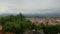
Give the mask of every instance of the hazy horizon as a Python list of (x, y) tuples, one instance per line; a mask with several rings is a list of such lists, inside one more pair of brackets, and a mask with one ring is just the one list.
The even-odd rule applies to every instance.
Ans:
[(24, 14), (40, 14), (53, 13), (60, 13), (60, 0), (0, 0), (0, 14), (7, 13), (20, 13), (20, 12)]

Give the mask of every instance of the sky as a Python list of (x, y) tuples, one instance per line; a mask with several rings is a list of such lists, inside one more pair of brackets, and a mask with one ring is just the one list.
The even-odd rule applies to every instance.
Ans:
[(21, 13), (26, 14), (40, 14), (53, 13), (58, 12), (59, 14), (60, 10), (60, 0), (0, 0), (0, 14), (7, 13), (16, 13), (17, 14), (21, 12)]

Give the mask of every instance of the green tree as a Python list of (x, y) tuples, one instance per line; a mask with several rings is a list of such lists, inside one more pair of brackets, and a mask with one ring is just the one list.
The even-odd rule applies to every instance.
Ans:
[(57, 29), (55, 25), (50, 25), (43, 27), (44, 33), (47, 34), (57, 34), (58, 33)]
[(9, 32), (7, 31), (12, 32), (16, 32), (17, 34), (21, 33), (22, 34), (27, 31), (30, 30), (31, 30), (31, 22), (27, 21), (25, 22), (17, 22), (19, 23), (15, 22), (7, 22), (4, 26), (4, 31), (6, 31)]
[(5, 17), (0, 17), (0, 25), (4, 25), (5, 23)]
[(18, 33), (22, 34), (27, 31), (31, 30), (31, 26), (32, 24), (30, 23), (32, 22), (26, 19), (25, 18), (22, 14), (18, 14), (20, 15), (14, 15), (16, 16), (10, 15), (5, 17), (5, 21), (6, 23), (4, 25), (4, 31), (9, 32), (7, 31), (11, 32), (15, 32), (16, 34), (20, 34)]

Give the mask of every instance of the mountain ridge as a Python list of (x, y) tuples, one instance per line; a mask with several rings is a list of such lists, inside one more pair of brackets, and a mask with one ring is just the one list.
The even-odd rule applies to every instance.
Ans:
[[(48, 17), (60, 17), (60, 13), (49, 13), (45, 14), (22, 14), (27, 17), (30, 16), (28, 17), (37, 16), (41, 16), (45, 17), (43, 16)], [(12, 14), (6, 13), (2, 14), (0, 14), (0, 16), (7, 16)], [(16, 15), (18, 14), (14, 14), (12, 15)]]

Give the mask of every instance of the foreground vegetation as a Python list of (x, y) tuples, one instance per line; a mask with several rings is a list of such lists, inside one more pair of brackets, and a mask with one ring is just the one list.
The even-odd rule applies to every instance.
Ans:
[(22, 34), (28, 31), (35, 29), (37, 31), (44, 30), (42, 31), (46, 34), (55, 34), (60, 33), (60, 24), (54, 25), (47, 25), (41, 24), (35, 25), (30, 21), (25, 18), (25, 15), (24, 17), (21, 13), (17, 15), (11, 15), (3, 17), (0, 17), (0, 25), (4, 26), (3, 27), (3, 31), (6, 32), (13, 32), (17, 34)]

